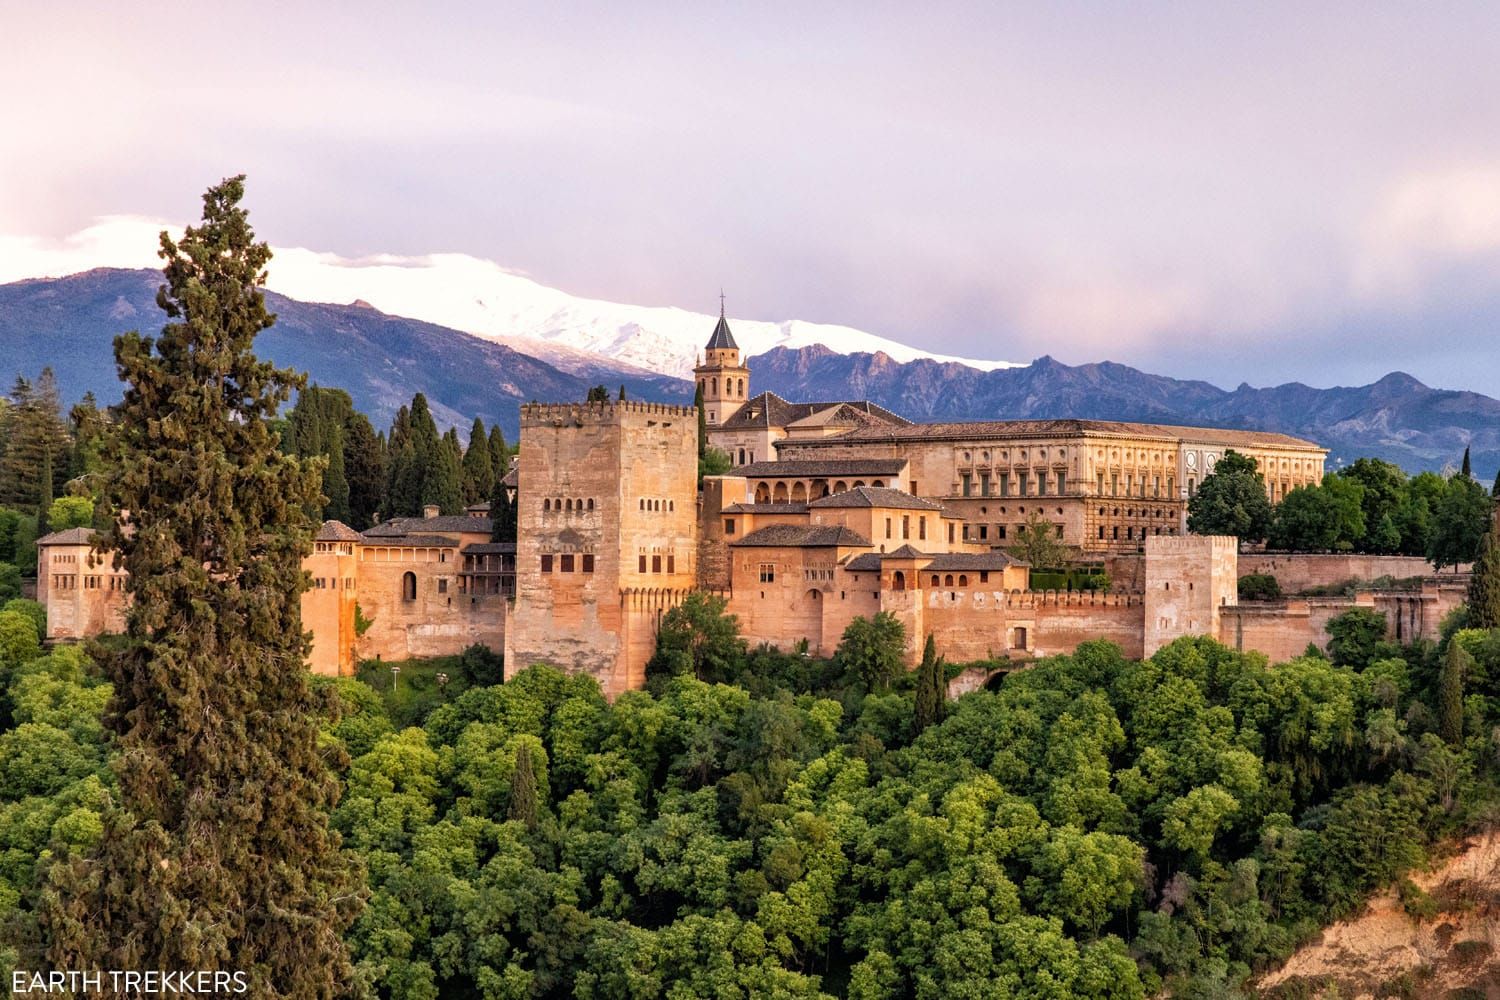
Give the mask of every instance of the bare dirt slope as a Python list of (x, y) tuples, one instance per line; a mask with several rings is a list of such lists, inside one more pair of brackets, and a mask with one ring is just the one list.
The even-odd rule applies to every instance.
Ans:
[[(1318, 939), (1298, 950), (1281, 969), (1260, 979), (1261, 995), (1285, 998), (1336, 995), (1342, 999), (1393, 997), (1453, 1000), (1500, 999), (1500, 829), (1460, 845), (1458, 852), (1427, 873), (1413, 873), (1410, 880), (1423, 893), (1392, 891), (1373, 898), (1361, 916), (1326, 927)], [(1338, 987), (1336, 994), (1324, 994), (1330, 985)]]

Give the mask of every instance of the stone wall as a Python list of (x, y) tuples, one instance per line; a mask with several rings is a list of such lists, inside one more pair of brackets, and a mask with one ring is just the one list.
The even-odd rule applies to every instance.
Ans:
[(1146, 540), (1142, 655), (1150, 656), (1159, 648), (1184, 635), (1219, 635), (1221, 610), (1237, 601), (1237, 540), (1228, 536), (1153, 536)]
[(1351, 597), (1293, 598), (1276, 602), (1257, 603), (1223, 608), (1218, 639), (1233, 648), (1263, 652), (1274, 663), (1301, 656), (1310, 643), (1326, 650), (1329, 638), (1326, 629), (1328, 621), (1354, 608), (1368, 608), (1386, 616), (1388, 638), (1405, 644), (1420, 639), (1437, 640), (1443, 618), (1466, 600), (1466, 587), (1461, 581), (1429, 580), (1417, 591), (1361, 591)]
[(1386, 576), (1396, 579), (1430, 576), (1433, 572), (1431, 564), (1421, 557), (1410, 556), (1322, 553), (1296, 553), (1244, 552), (1239, 555), (1239, 571), (1241, 575), (1268, 574), (1276, 577), (1284, 594), (1295, 595), (1310, 589), (1338, 584), (1352, 579), (1366, 581)]
[[(471, 595), (459, 593), (457, 577), (461, 566), (458, 548), (399, 546), (382, 546), (372, 543), (359, 546), (359, 560), (354, 597), (364, 618), (373, 622), (365, 634), (354, 642), (358, 658), (393, 660), (458, 653), (477, 642), (498, 651), (504, 648), (507, 619), (507, 600), (501, 595)], [(353, 607), (349, 607), (348, 629), (353, 629)], [(407, 574), (411, 574), (413, 590), (408, 590)]]

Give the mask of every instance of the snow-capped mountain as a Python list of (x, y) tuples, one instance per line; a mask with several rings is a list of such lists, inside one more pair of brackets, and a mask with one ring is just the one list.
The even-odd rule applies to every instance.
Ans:
[[(718, 317), (674, 307), (626, 305), (573, 296), (488, 260), (452, 253), (407, 257), (381, 255), (354, 259), (300, 248), (275, 248), (268, 276), (268, 288), (304, 302), (345, 303), (361, 300), (388, 314), (425, 321), (480, 336), (542, 358), (566, 370), (581, 350), (657, 373), (687, 378)], [(59, 244), (46, 246), (0, 241), (0, 281), (61, 275), (98, 267), (155, 267), (156, 234), (163, 228), (179, 232), (181, 227), (149, 219), (110, 217)], [(959, 362), (985, 371), (1015, 366), (1008, 362), (957, 358), (928, 352), (849, 327), (792, 320), (777, 322), (730, 317), (735, 336), (746, 358), (773, 349), (822, 345), (840, 354), (881, 352), (898, 362), (928, 359)]]

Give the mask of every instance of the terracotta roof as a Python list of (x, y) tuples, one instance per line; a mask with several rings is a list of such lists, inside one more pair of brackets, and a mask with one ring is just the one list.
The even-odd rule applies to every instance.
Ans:
[(515, 542), (491, 542), (489, 543), (472, 543), (465, 546), (460, 550), (464, 554), (511, 554), (515, 553), (517, 546)]
[(854, 572), (878, 572), (881, 567), (882, 553), (863, 553), (846, 560), (843, 565), (846, 570)]
[(366, 538), (383, 538), (399, 536), (414, 532), (450, 532), (491, 534), (492, 530), (492, 519), (463, 515), (445, 515), (432, 518), (410, 517), (393, 518), (363, 532)]
[(927, 555), (909, 544), (904, 544), (892, 552), (884, 554), (885, 558), (911, 559), (914, 558), (926, 558)]
[(870, 541), (860, 534), (842, 526), (787, 525), (782, 524), (763, 527), (732, 543), (732, 547), (807, 547), (870, 546)]
[(330, 519), (323, 522), (315, 537), (315, 541), (360, 541), (364, 538), (360, 533), (342, 522)]
[(823, 497), (808, 504), (809, 508), (893, 508), (942, 511), (942, 506), (935, 502), (917, 497), (897, 489), (864, 486)]
[(767, 503), (763, 504), (747, 503), (736, 503), (723, 508), (723, 512), (734, 513), (757, 513), (764, 514), (787, 513), (807, 513), (808, 504), (800, 503)]
[(935, 555), (930, 563), (923, 568), (927, 570), (995, 570), (1015, 566), (1025, 566), (1029, 564), (1012, 557), (1003, 551), (994, 550), (984, 553), (948, 553)]
[(1232, 447), (1280, 447), (1325, 450), (1315, 443), (1280, 433), (1232, 429), (1219, 429), (1161, 424), (1083, 419), (1054, 419), (1049, 420), (972, 421), (911, 424), (899, 427), (874, 427), (860, 428), (832, 437), (779, 442), (798, 447), (843, 446), (853, 442), (910, 442), (932, 440), (988, 440), (1057, 437), (1108, 436), (1153, 438), (1168, 441), (1185, 441), (1209, 443)]
[(742, 429), (762, 427), (782, 427), (831, 408), (847, 406), (871, 419), (871, 423), (887, 426), (910, 426), (909, 420), (868, 401), (846, 401), (840, 400), (791, 403), (771, 392), (764, 392), (750, 399), (718, 427), (725, 429)]
[(796, 478), (850, 476), (899, 476), (908, 465), (907, 459), (852, 459), (761, 461), (733, 467), (727, 474), (747, 478)]
[(93, 528), (85, 527), (74, 527), (64, 530), (50, 533), (36, 540), (35, 545), (67, 545), (92, 544), (96, 534)]

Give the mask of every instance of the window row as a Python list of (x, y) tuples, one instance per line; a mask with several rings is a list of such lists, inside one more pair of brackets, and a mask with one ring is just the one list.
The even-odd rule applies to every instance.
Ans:
[[(1106, 484), (1106, 477), (1101, 472), (1096, 479), (1096, 491), (1098, 495), (1150, 497), (1154, 499), (1173, 499), (1175, 494), (1175, 479), (1172, 475), (1165, 477), (1165, 494), (1163, 490), (1163, 477), (1154, 475), (1149, 481), (1144, 474), (1137, 479), (1133, 474), (1126, 474), (1123, 478), (1124, 491), (1121, 491), (1121, 476), (1117, 473), (1111, 473)], [(1190, 491), (1194, 484), (1194, 480), (1189, 480)]]
[(592, 512), (595, 508), (595, 498), (543, 498), (543, 512)]
[[(1137, 528), (1125, 526), (1124, 540), (1144, 540), (1148, 534), (1148, 529), (1144, 526)], [(1168, 527), (1164, 529), (1158, 526), (1151, 529), (1149, 534), (1160, 536), (1164, 534), (1172, 537), (1178, 533), (1176, 527)], [(1120, 526), (1114, 526), (1109, 529), (1109, 539), (1114, 540), (1121, 540)], [(1100, 525), (1097, 529), (1097, 538), (1101, 540), (1106, 538), (1106, 526)]]
[[(1124, 508), (1123, 515), (1127, 517), (1134, 517), (1157, 518), (1166, 519), (1174, 516), (1173, 512), (1160, 508)], [(1099, 507), (1097, 512), (1100, 517), (1109, 516), (1118, 517), (1122, 515), (1122, 509), (1118, 507), (1111, 508)]]
[[(339, 585), (339, 578), (331, 578), (315, 577), (313, 583), (313, 589), (338, 589)], [(343, 580), (343, 589), (348, 590), (353, 590), (355, 586), (354, 578), (346, 576)]]
[[(901, 539), (906, 540), (911, 539), (911, 523), (912, 519), (910, 515), (901, 515)], [(917, 533), (918, 540), (925, 540), (927, 536), (927, 519), (925, 515), (918, 516)], [(893, 531), (893, 517), (885, 517), (885, 538), (890, 539), (894, 538)]]
[(638, 573), (644, 574), (649, 573), (658, 574), (664, 571), (669, 574), (675, 573), (675, 556), (671, 554), (664, 555), (656, 554), (649, 556), (642, 554), (638, 556)]
[(967, 472), (960, 474), (960, 492), (963, 497), (980, 496), (1033, 496), (1064, 495), (1067, 491), (1067, 474), (1061, 471), (1051, 474), (1043, 470), (1037, 470), (1034, 475), (1023, 470), (1014, 474), (1014, 492), (1012, 492), (1012, 477), (1010, 473), (996, 473), (993, 480), (989, 472), (981, 472), (976, 476)]
[(643, 511), (654, 512), (671, 512), (675, 511), (675, 501), (670, 499), (658, 498), (641, 498), (639, 502), (639, 509)]
[(572, 553), (563, 553), (555, 556), (551, 554), (541, 554), (540, 559), (540, 566), (542, 574), (550, 574), (554, 572), (554, 563), (557, 567), (557, 572), (564, 573), (572, 573), (579, 570), (587, 574), (592, 574), (595, 569), (595, 556), (591, 553), (576, 554)]

